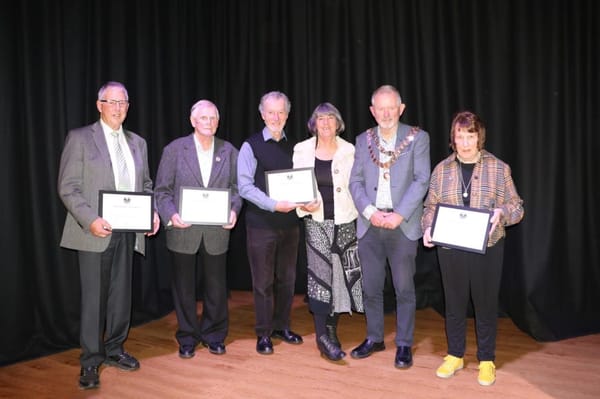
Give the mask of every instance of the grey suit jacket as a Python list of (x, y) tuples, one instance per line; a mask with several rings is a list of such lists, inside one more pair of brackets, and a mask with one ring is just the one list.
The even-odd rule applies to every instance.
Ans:
[[(116, 190), (113, 171), (108, 148), (100, 121), (93, 124), (72, 130), (68, 133), (61, 157), (58, 180), (58, 193), (68, 212), (66, 218), (60, 245), (66, 248), (94, 252), (103, 252), (109, 244), (110, 236), (103, 238), (93, 236), (89, 230), (90, 224), (99, 216), (98, 212), (99, 190)], [(152, 193), (152, 182), (149, 171), (147, 156), (147, 145), (144, 139), (132, 132), (124, 130), (125, 137), (133, 158), (135, 167), (135, 191)], [(145, 236), (141, 233), (137, 233), (136, 251), (144, 253), (145, 249)]]
[(231, 193), (231, 208), (239, 216), (242, 205), (242, 200), (238, 193), (237, 180), (237, 164), (238, 150), (228, 142), (215, 137), (213, 160), (208, 186), (204, 186), (195, 145), (192, 134), (174, 140), (164, 148), (157, 174), (154, 192), (157, 209), (163, 223), (166, 227), (166, 241), (168, 249), (178, 253), (193, 254), (197, 252), (202, 241), (208, 253), (215, 255), (225, 253), (228, 248), (230, 231), (220, 226), (194, 225), (185, 229), (175, 228), (167, 225), (174, 214), (179, 213), (180, 187), (185, 186), (213, 188), (229, 188)]
[[(393, 208), (395, 212), (400, 214), (404, 219), (400, 226), (404, 234), (411, 240), (416, 240), (422, 236), (420, 221), (423, 211), (423, 201), (428, 188), (430, 175), (429, 134), (420, 129), (414, 140), (402, 152), (397, 160), (390, 168), (390, 182)], [(363, 132), (356, 138), (355, 151), (355, 158), (350, 179), (350, 191), (359, 214), (357, 225), (357, 236), (361, 239), (370, 227), (370, 223), (363, 214), (368, 205), (375, 205), (379, 179), (379, 167), (372, 161), (367, 144), (367, 133)], [(396, 146), (398, 146), (410, 132), (411, 126), (400, 123), (397, 132)]]

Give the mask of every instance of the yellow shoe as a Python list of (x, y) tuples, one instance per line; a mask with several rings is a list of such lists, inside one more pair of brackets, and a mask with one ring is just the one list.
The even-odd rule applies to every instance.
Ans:
[(454, 375), (456, 371), (461, 369), (464, 367), (464, 363), (463, 358), (459, 358), (451, 355), (447, 355), (444, 359), (444, 363), (436, 370), (436, 375), (441, 378), (449, 378)]
[(492, 361), (481, 361), (479, 365), (478, 383), (483, 386), (489, 386), (494, 384), (496, 377), (495, 366)]

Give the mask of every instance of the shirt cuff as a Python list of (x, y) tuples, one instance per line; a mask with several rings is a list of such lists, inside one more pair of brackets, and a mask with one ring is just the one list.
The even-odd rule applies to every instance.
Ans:
[(377, 208), (373, 205), (368, 205), (362, 213), (364, 217), (368, 220), (370, 220), (371, 216), (376, 212), (377, 212)]

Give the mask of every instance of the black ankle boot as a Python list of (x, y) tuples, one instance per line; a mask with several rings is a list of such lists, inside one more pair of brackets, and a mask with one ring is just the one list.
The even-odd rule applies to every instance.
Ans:
[(337, 336), (337, 328), (336, 324), (332, 324), (328, 323), (326, 325), (327, 336), (331, 342), (333, 344), (339, 348), (341, 348), (341, 344)]
[(327, 335), (324, 334), (319, 337), (317, 341), (317, 345), (322, 355), (329, 359), (329, 360), (336, 361), (343, 359), (346, 355), (346, 353), (333, 343)]

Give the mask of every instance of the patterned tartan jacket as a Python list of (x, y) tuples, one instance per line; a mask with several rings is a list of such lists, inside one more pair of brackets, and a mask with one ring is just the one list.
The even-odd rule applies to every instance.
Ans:
[[(524, 217), (523, 201), (518, 194), (511, 175), (511, 170), (509, 166), (489, 152), (481, 149), (481, 157), (474, 167), (471, 189), (470, 207), (480, 209), (489, 209), (500, 208), (504, 211), (502, 218), (488, 241), (488, 247), (494, 245), (501, 238), (505, 236), (505, 226), (516, 224)], [(459, 165), (454, 152), (436, 166), (431, 176), (428, 194), (424, 206), (424, 213), (422, 217), (421, 225), (424, 232), (432, 224), (437, 203), (464, 206), (462, 194), (462, 186), (459, 173)]]

